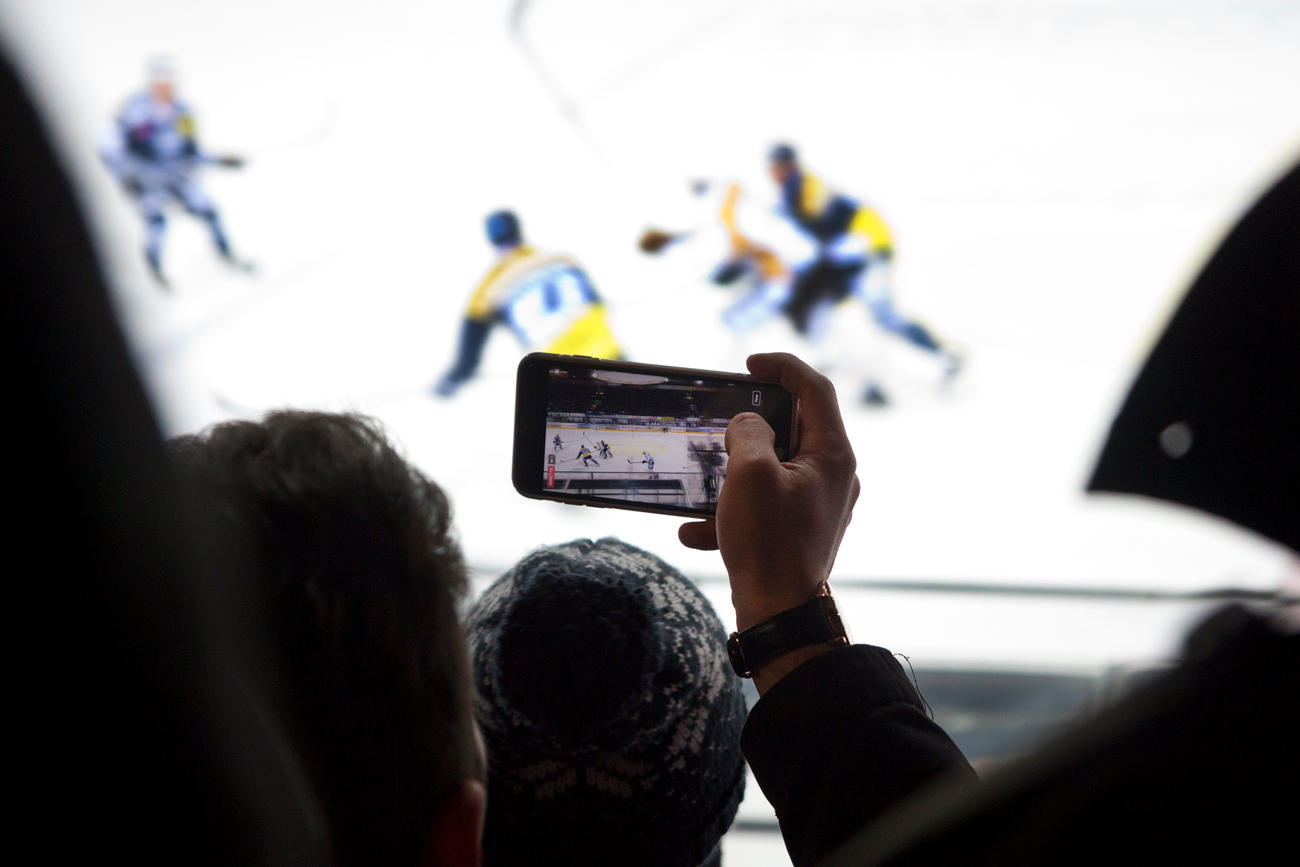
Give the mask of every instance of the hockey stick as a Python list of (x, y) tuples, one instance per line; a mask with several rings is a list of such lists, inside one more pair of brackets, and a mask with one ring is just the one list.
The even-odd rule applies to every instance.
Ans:
[(613, 96), (650, 71), (681, 54), (693, 49), (702, 41), (728, 29), (734, 29), (742, 16), (751, 14), (765, 4), (766, 0), (736, 0), (720, 11), (701, 20), (689, 22), (681, 35), (668, 44), (655, 47), (642, 57), (631, 61), (609, 76), (588, 95), (587, 103)]
[(531, 43), (524, 30), (523, 21), (530, 0), (516, 0), (509, 17), (509, 33), (519, 51), (545, 89), (549, 92), (561, 117), (570, 125), (589, 146), (599, 159), (606, 164), (610, 164), (609, 158), (587, 125), (574, 101), (551, 73)]
[(301, 150), (320, 144), (332, 136), (337, 112), (336, 103), (331, 100), (324, 104), (318, 118), (309, 124), (304, 126), (298, 134), (278, 140), (266, 140), (243, 151), (247, 163), (260, 162), (269, 158), (273, 160), (284, 155), (292, 155)]

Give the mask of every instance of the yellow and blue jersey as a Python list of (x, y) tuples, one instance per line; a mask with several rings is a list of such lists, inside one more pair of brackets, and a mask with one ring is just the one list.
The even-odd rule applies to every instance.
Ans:
[(781, 190), (783, 207), (792, 220), (821, 243), (830, 243), (845, 236), (854, 236), (864, 241), (869, 254), (877, 256), (890, 256), (893, 250), (893, 237), (888, 225), (875, 210), (849, 197), (833, 191), (816, 176), (797, 169), (784, 182)]
[(577, 354), (605, 358), (618, 357), (622, 354), (609, 326), (605, 308), (586, 274), (570, 256), (538, 253), (529, 245), (521, 245), (506, 252), (482, 279), (471, 296), (465, 317), (473, 322), (488, 324), (499, 321), (508, 325), (527, 348), (562, 354)]

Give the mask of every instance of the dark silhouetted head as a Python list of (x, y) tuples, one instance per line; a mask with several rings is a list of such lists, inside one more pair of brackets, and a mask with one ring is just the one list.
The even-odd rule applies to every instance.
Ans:
[(457, 613), (468, 586), (462, 556), (453, 536), (449, 503), (442, 490), (405, 461), (388, 442), (376, 422), (358, 416), (286, 411), (268, 414), (262, 422), (230, 422), (168, 442), (171, 458), (215, 535), (252, 550), (250, 568), (262, 582), (278, 664), (276, 675), (301, 756), (323, 804), (336, 857), (342, 864), (413, 863), (430, 851), (431, 825), (468, 782), (483, 778), (482, 755), (473, 720), (466, 644)]

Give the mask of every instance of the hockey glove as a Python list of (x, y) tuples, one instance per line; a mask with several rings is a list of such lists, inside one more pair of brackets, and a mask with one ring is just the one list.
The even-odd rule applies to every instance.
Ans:
[(655, 229), (647, 229), (642, 234), (639, 241), (639, 247), (642, 252), (648, 254), (657, 254), (679, 238), (675, 235)]

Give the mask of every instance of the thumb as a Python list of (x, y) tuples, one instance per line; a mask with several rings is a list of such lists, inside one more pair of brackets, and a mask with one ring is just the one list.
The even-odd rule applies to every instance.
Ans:
[(754, 413), (747, 412), (736, 415), (728, 425), (725, 435), (725, 444), (730, 463), (739, 462), (743, 463), (777, 461), (773, 446), (775, 438), (775, 433), (768, 423), (760, 416)]
[(690, 522), (680, 525), (678, 535), (682, 544), (688, 547), (703, 550), (717, 550), (719, 546), (717, 540), (715, 523), (713, 519), (704, 521)]

